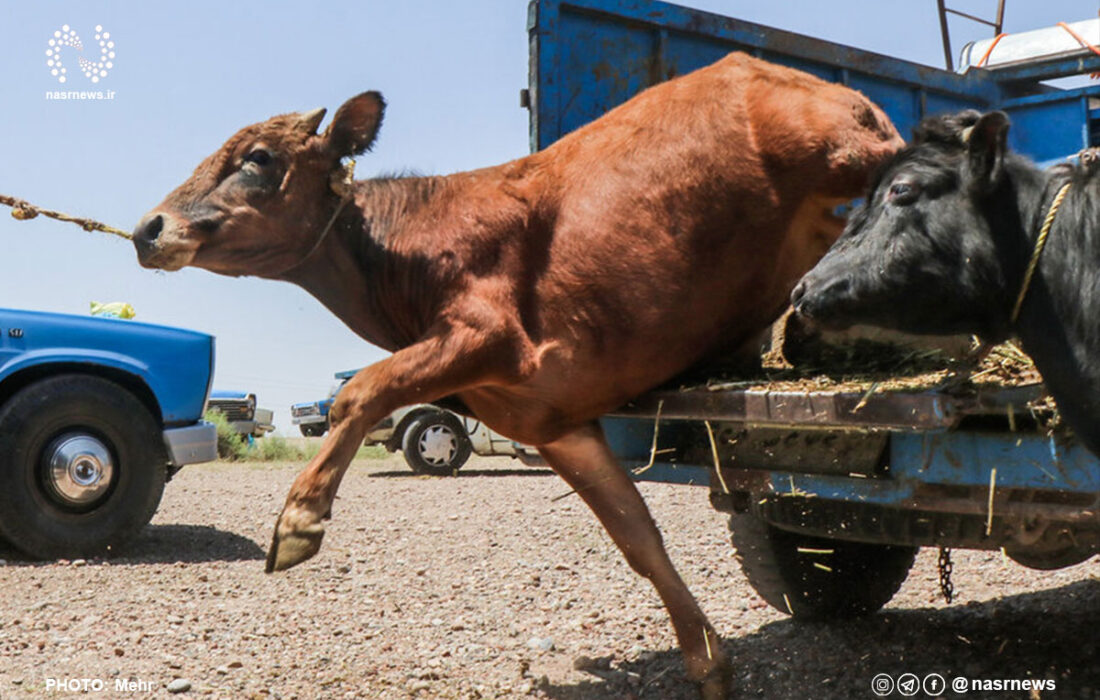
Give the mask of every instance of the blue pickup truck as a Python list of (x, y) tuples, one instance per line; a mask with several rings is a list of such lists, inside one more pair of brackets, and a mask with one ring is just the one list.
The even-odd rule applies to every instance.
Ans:
[(123, 320), (0, 309), (0, 537), (26, 554), (38, 558), (77, 557), (112, 553), (149, 523), (160, 502), (165, 484), (183, 465), (217, 459), (215, 426), (201, 420), (213, 372), (214, 337), (197, 332)]
[[(730, 514), (731, 536), (747, 580), (770, 605), (797, 618), (834, 618), (872, 612), (886, 603), (905, 579), (919, 546), (940, 547), (945, 596), (950, 592), (948, 547), (997, 550), (1029, 568), (1054, 569), (1083, 562), (1100, 553), (1100, 460), (1066, 437), (1047, 431), (1028, 406), (1042, 405), (1042, 385), (996, 388), (963, 395), (933, 388), (926, 391), (867, 391), (819, 386), (794, 390), (764, 380), (652, 391), (602, 421), (613, 450), (636, 479), (709, 486), (713, 507)], [(520, 101), (530, 112), (531, 149), (542, 149), (653, 84), (709, 64), (735, 50), (858, 89), (884, 109), (904, 136), (925, 116), (965, 109), (1004, 110), (1011, 117), (1010, 146), (1040, 163), (1052, 163), (1100, 143), (1100, 84), (1062, 89), (1048, 82), (1100, 70), (1100, 58), (1058, 30), (1018, 35), (1017, 49), (991, 50), (995, 39), (964, 48), (964, 58), (991, 54), (984, 68), (964, 61), (962, 72), (946, 71), (731, 18), (653, 0), (532, 0), (529, 7), (530, 82)], [(1096, 42), (1096, 20), (1074, 25)]]
[(313, 401), (298, 403), (291, 406), (291, 419), (293, 424), (298, 425), (303, 437), (316, 437), (324, 435), (329, 427), (328, 413), (336, 396), (349, 379), (356, 374), (359, 370), (348, 370), (335, 373), (335, 377), (338, 381), (329, 392), (325, 398)]

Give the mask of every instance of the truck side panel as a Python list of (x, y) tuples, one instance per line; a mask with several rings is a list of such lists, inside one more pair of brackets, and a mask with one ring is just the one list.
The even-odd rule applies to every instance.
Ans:
[(925, 115), (944, 108), (986, 108), (998, 98), (998, 86), (974, 73), (964, 76), (743, 21), (660, 2), (640, 0), (534, 0), (529, 11), (531, 122), (532, 149), (541, 149), (653, 84), (693, 71), (737, 50), (859, 89), (882, 106), (903, 135)]
[[(858, 89), (885, 110), (903, 136), (925, 116), (968, 109), (1006, 109), (1015, 122), (1009, 138), (1014, 149), (1044, 163), (1100, 143), (1100, 114), (1089, 113), (1087, 96), (1100, 97), (1100, 85), (1077, 91), (1061, 91), (1038, 85), (1038, 81), (1066, 74), (1065, 65), (1051, 64), (1032, 70), (1010, 67), (994, 70), (974, 69), (958, 74), (719, 15), (650, 0), (532, 0), (529, 10), (530, 69), (530, 140), (532, 150), (539, 150), (654, 84), (705, 66), (736, 50)], [(1100, 55), (1080, 58), (1080, 73), (1100, 65)]]

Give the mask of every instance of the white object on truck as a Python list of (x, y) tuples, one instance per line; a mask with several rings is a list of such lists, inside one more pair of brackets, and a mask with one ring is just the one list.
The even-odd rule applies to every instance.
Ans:
[[(993, 38), (972, 42), (965, 45), (961, 51), (958, 72), (962, 73), (979, 63), (993, 44), (997, 42), (984, 66), (991, 68), (1003, 65), (1055, 57), (1061, 55), (1088, 51), (1065, 27), (1057, 26), (1024, 32), (1004, 35), (999, 41)], [(1100, 18), (1065, 24), (1075, 33), (1094, 46), (1100, 46)]]

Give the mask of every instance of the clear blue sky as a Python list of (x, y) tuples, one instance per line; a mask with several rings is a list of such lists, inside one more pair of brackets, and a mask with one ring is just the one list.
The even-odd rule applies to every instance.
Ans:
[[(490, 165), (527, 152), (527, 112), (518, 107), (518, 92), (527, 82), (526, 0), (328, 0), (319, 3), (238, 1), (132, 2), (94, 0), (43, 2), (1, 1), (0, 65), (5, 81), (0, 106), (0, 192), (129, 228), (238, 128), (275, 114), (324, 106), (333, 111), (345, 98), (367, 89), (381, 89), (390, 105), (376, 150), (360, 161), (358, 176), (404, 169), (444, 173)], [(128, 242), (44, 219), (20, 223), (0, 210), (0, 306), (87, 314), (89, 301), (129, 301), (141, 320), (194, 328), (218, 336), (216, 387), (255, 391), (285, 434), (290, 432), (288, 405), (324, 395), (335, 371), (367, 365), (385, 354), (360, 340), (303, 291), (290, 285), (251, 278), (233, 279), (191, 269), (166, 275), (141, 269)], [(937, 66), (943, 61), (934, 1), (688, 0), (682, 4)], [(114, 66), (96, 87), (117, 93), (113, 101), (57, 102), (44, 100), (46, 90), (91, 86), (75, 69), (75, 50), (64, 49), (72, 78), (60, 86), (46, 66), (48, 39), (66, 23), (89, 45), (99, 24), (116, 41)], [(1097, 16), (1098, 0), (1007, 0), (1006, 31), (1019, 31)], [(996, 0), (952, 0), (956, 8), (991, 15)], [(989, 30), (955, 21), (956, 46)]]

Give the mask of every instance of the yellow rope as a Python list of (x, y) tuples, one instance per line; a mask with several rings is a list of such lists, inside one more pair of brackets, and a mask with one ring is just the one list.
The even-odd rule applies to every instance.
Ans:
[(1057, 192), (1044, 220), (1037, 239), (1033, 253), (1026, 270), (1023, 282), (1011, 315), (1011, 323), (1015, 324), (1025, 298), (1056, 215), (1069, 189), (1071, 183), (1066, 182)]
[(127, 232), (88, 218), (76, 217), (60, 212), (35, 206), (24, 200), (0, 194), (0, 204), (12, 207), (11, 215), (18, 220), (29, 220), (41, 215), (57, 220), (77, 224), (87, 231), (99, 231), (122, 237), (128, 240), (132, 239), (132, 235)]

